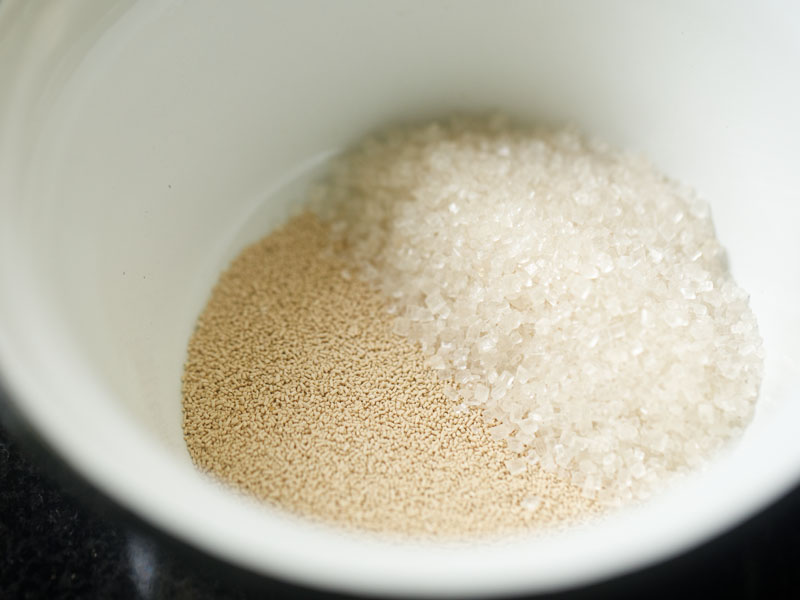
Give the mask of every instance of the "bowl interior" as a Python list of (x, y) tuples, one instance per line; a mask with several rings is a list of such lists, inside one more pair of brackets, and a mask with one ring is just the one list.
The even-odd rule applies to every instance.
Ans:
[[(799, 10), (778, 15), (771, 5), (615, 2), (539, 3), (239, 3), (234, 9), (209, 0), (153, 5), (122, 2), (88, 5), (4, 3), (0, 13), (0, 108), (0, 365), (19, 407), (58, 452), (110, 495), (177, 536), (243, 566), (316, 584), (371, 591), (473, 592), (557, 587), (619, 572), (698, 542), (771, 500), (800, 476), (800, 440), (788, 425), (800, 417), (797, 388), (800, 365), (800, 272), (793, 260), (800, 255), (800, 169)], [(476, 544), (448, 550), (432, 545), (414, 548), (312, 528), (234, 498), (193, 472), (181, 434), (180, 379), (188, 336), (219, 272), (240, 249), (282, 221), (330, 156), (384, 123), (444, 115), (452, 111), (500, 110), (532, 122), (568, 122), (615, 145), (645, 154), (666, 173), (696, 188), (709, 201), (736, 280), (749, 292), (766, 347), (766, 377), (756, 418), (743, 441), (701, 475), (649, 505), (584, 530), (495, 546)]]

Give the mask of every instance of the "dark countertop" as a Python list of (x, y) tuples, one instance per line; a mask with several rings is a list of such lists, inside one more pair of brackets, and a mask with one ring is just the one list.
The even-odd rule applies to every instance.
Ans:
[[(54, 598), (231, 599), (282, 597), (321, 597), (313, 592), (269, 580), (244, 578), (221, 565), (216, 565), (155, 536), (111, 510), (105, 509), (83, 486), (64, 486), (62, 477), (53, 479), (42, 456), (13, 440), (7, 429), (0, 427), (0, 598)], [(683, 556), (648, 570), (555, 598), (648, 598), (703, 594), (710, 598), (800, 598), (800, 486), (768, 510), (721, 538)]]

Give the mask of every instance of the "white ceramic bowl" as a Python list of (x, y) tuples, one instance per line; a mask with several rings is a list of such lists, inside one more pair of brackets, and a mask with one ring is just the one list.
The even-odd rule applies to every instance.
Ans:
[[(770, 502), (800, 478), (800, 376), (800, 235), (800, 10), (797, 4), (661, 2), (216, 2), (32, 2), (9, 0), (0, 3), (0, 365), (15, 408), (55, 452), (102, 491), (165, 532), (227, 562), (298, 582), (349, 591), (384, 593), (481, 594), (564, 588), (628, 571), (686, 549), (724, 530)], [(666, 172), (696, 187), (711, 202), (720, 238), (729, 250), (733, 274), (750, 293), (765, 342), (767, 376), (755, 422), (741, 443), (700, 475), (641, 509), (626, 511), (599, 525), (550, 538), (452, 547), (396, 544), (316, 528), (237, 499), (195, 474), (181, 440), (180, 381), (187, 337), (219, 271), (244, 243), (263, 235), (301, 195), (304, 182), (324, 158), (386, 121), (443, 114), (453, 109), (500, 109), (534, 121), (569, 121), (619, 146), (642, 151)]]

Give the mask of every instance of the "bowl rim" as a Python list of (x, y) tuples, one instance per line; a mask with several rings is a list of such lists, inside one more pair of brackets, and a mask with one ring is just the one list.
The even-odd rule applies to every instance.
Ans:
[[(671, 522), (647, 522), (665, 511), (649, 510), (626, 516), (626, 528), (641, 530), (641, 537), (625, 541), (612, 553), (603, 548), (599, 534), (595, 534), (591, 546), (580, 550), (579, 557), (586, 560), (577, 567), (569, 561), (569, 541), (555, 548), (543, 572), (531, 572), (529, 559), (542, 556), (541, 551), (515, 558), (514, 564), (502, 565), (485, 550), (450, 552), (414, 557), (411, 548), (395, 552), (386, 545), (349, 541), (273, 517), (261, 518), (259, 527), (229, 532), (223, 525), (246, 522), (249, 515), (259, 520), (255, 509), (241, 509), (236, 517), (220, 516), (224, 523), (197, 529), (203, 515), (196, 507), (186, 506), (170, 494), (184, 489), (198, 492), (216, 510), (234, 507), (232, 498), (211, 492), (206, 483), (192, 482), (178, 465), (164, 459), (164, 453), (114, 406), (100, 416), (113, 424), (112, 433), (104, 437), (83, 436), (81, 415), (59, 410), (56, 400), (67, 394), (80, 394), (97, 399), (96, 405), (112, 405), (113, 394), (92, 379), (90, 372), (60, 348), (48, 347), (47, 329), (35, 319), (35, 290), (26, 288), (19, 271), (5, 278), (8, 310), (0, 318), (0, 377), (7, 390), (6, 412), (24, 435), (60, 463), (57, 469), (85, 483), (100, 497), (162, 537), (258, 576), (277, 576), (303, 584), (350, 592), (389, 595), (414, 594), (458, 595), (509, 594), (549, 591), (583, 585), (662, 561), (723, 532), (778, 498), (800, 479), (800, 444), (782, 456), (777, 443), (792, 433), (783, 429), (774, 439), (776, 460), (758, 471), (745, 484), (721, 475), (723, 468), (717, 469), (716, 483), (724, 493), (737, 495), (738, 502), (721, 508), (713, 502), (692, 506), (690, 492), (675, 495), (687, 512), (687, 528), (676, 533)], [(153, 470), (162, 486), (148, 489), (149, 473), (119, 473), (114, 461), (125, 449), (143, 452), (142, 463)], [(274, 548), (255, 538), (255, 531), (272, 531), (285, 535), (298, 535), (288, 547)], [(12, 137), (0, 141), (0, 175), (13, 149)], [(9, 263), (11, 254), (0, 252), (0, 277)], [(16, 190), (0, 181), (0, 195), (16, 196)], [(0, 126), (9, 118), (0, 94)], [(34, 358), (24, 350), (37, 343), (42, 351)], [(0, 248), (13, 250), (10, 241), (0, 239)], [(375, 548), (385, 549), (386, 556), (370, 555)], [(443, 576), (433, 571), (439, 565), (448, 567)], [(339, 555), (324, 555), (330, 549), (340, 549)], [(341, 550), (353, 550), (358, 562)], [(42, 372), (51, 372), (52, 380), (40, 376)], [(408, 560), (401, 564), (391, 564), (396, 559)], [(794, 414), (800, 415), (800, 407), (794, 406)], [(781, 424), (788, 429), (788, 417)]]

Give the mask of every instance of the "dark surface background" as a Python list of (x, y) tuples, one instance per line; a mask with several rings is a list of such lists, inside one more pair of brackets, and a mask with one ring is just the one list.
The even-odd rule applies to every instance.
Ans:
[[(193, 599), (308, 598), (325, 597), (318, 593), (232, 570), (157, 534), (99, 497), (90, 487), (73, 478), (19, 427), (0, 426), (0, 598), (92, 598)], [(561, 600), (591, 598), (639, 598), (695, 596), (732, 599), (800, 598), (800, 485), (774, 506), (721, 538), (676, 559), (638, 573), (583, 589), (548, 597)]]

